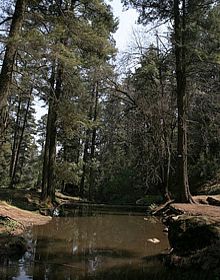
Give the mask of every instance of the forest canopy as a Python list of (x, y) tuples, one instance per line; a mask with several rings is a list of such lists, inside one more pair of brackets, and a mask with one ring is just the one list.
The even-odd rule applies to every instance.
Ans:
[[(138, 0), (122, 1), (125, 9), (133, 8), (137, 10), (139, 17), (138, 22), (147, 32), (149, 24), (154, 33), (153, 41), (147, 33), (148, 41), (142, 39), (142, 34), (136, 31), (132, 46), (119, 60), (114, 37), (119, 21), (114, 15), (110, 2), (102, 0), (5, 0), (0, 5), (0, 187), (15, 189), (20, 188), (41, 190), (41, 200), (54, 202), (56, 190), (93, 201), (111, 203), (133, 203), (146, 195), (158, 195), (165, 200), (173, 198), (180, 202), (193, 202), (191, 194), (198, 193), (202, 185), (220, 181), (220, 103), (219, 99), (220, 87), (220, 5), (218, 1), (202, 0), (142, 1)], [(36, 111), (41, 105), (48, 112), (39, 119)], [(160, 31), (161, 26), (166, 29), (166, 35)]]

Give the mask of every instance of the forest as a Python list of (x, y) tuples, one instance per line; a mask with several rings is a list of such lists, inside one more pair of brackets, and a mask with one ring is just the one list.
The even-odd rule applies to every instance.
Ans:
[[(3, 0), (0, 4), (0, 62), (1, 66), (0, 79), (0, 185), (2, 189), (8, 188), (12, 192), (18, 189), (33, 189), (41, 191), (41, 201), (56, 202), (55, 193), (58, 189), (64, 194), (81, 197), (89, 201), (113, 204), (134, 204), (139, 199), (147, 195), (159, 195), (163, 201), (173, 198), (178, 202), (193, 202), (192, 194), (200, 193), (202, 186), (219, 183), (220, 177), (220, 101), (220, 6), (218, 1), (212, 0), (151, 0), (147, 1), (123, 0), (124, 10), (135, 8), (139, 16), (138, 21), (144, 32), (134, 31), (131, 47), (118, 58), (114, 35), (118, 26), (119, 19), (114, 16), (110, 2), (101, 0)], [(149, 25), (154, 35), (152, 40), (148, 39)], [(41, 106), (46, 114), (40, 114)]]
[[(0, 279), (5, 280), (41, 280), (46, 279), (63, 280), (220, 280), (220, 69), (220, 1), (215, 0), (25, 0), (0, 0)], [(122, 13), (136, 12), (137, 18), (126, 49), (119, 49), (116, 35), (120, 28)], [(122, 28), (128, 32), (131, 18), (127, 17), (127, 25)], [(124, 11), (117, 11), (116, 6)]]

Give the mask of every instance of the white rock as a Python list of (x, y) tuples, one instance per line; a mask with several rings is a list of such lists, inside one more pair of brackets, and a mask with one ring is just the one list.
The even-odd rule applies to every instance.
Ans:
[(153, 244), (157, 244), (160, 243), (160, 240), (156, 238), (149, 238), (151, 239), (147, 239), (147, 241), (153, 243)]

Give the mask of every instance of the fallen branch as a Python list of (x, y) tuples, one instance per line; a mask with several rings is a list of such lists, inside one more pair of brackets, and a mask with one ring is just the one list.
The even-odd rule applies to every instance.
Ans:
[(159, 215), (163, 213), (170, 205), (171, 204), (175, 201), (174, 200), (170, 200), (165, 203), (159, 206), (156, 210), (152, 212), (152, 215)]

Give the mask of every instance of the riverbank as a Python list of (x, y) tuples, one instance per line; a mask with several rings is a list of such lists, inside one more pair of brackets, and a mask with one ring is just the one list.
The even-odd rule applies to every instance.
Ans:
[(118, 208), (125, 211), (137, 209), (139, 211), (146, 212), (146, 207), (141, 206), (109, 205), (90, 203), (84, 199), (77, 197), (73, 197), (61, 194), (60, 192), (56, 192), (56, 196), (57, 206), (46, 204), (40, 204), (40, 191), (34, 190), (17, 189), (12, 191), (9, 189), (0, 189), (0, 256), (14, 255), (18, 253), (21, 254), (26, 251), (26, 242), (22, 236), (22, 235), (27, 228), (33, 225), (41, 225), (49, 222), (56, 209), (59, 209), (65, 205), (65, 207), (75, 207), (79, 206), (90, 207), (101, 209), (103, 207), (107, 207), (109, 210)]
[[(22, 236), (22, 235), (27, 228), (33, 225), (40, 225), (48, 223), (51, 219), (50, 215), (51, 216), (54, 209), (54, 205), (44, 204), (40, 204), (40, 190), (30, 189), (17, 189), (13, 190), (6, 188), (1, 188), (0, 191), (0, 257), (6, 255), (14, 255), (18, 253), (21, 254), (26, 251), (26, 242)], [(77, 197), (71, 197), (63, 195), (57, 191), (56, 196), (57, 204), (60, 205), (67, 202), (72, 203), (80, 202), (82, 200)]]
[[(183, 268), (196, 267), (206, 270), (212, 270), (215, 275), (220, 275), (220, 207), (215, 205), (220, 204), (220, 197), (219, 196), (206, 196), (194, 197), (194, 199), (197, 203), (202, 201), (207, 204), (187, 204), (169, 203), (163, 207), (159, 208), (155, 213), (161, 215), (164, 223), (168, 229), (168, 237), (171, 248), (170, 253), (165, 259), (166, 264)], [(208, 205), (209, 201), (216, 204), (214, 205)]]
[[(172, 251), (166, 259), (166, 264), (182, 267), (187, 267), (196, 265), (201, 266), (205, 269), (217, 269), (220, 265), (220, 246), (219, 242), (220, 238), (220, 206), (220, 196), (203, 196), (193, 197), (197, 204), (185, 204), (169, 203), (164, 207), (158, 207), (156, 213), (163, 217), (163, 221), (168, 228), (168, 236)], [(51, 220), (51, 217), (42, 215), (36, 212), (40, 210), (40, 212), (47, 215), (49, 212), (51, 215), (55, 208), (50, 208), (39, 204), (39, 192), (33, 191), (30, 195), (30, 191), (17, 190), (13, 193), (3, 189), (0, 193), (0, 197), (8, 201), (6, 202), (0, 202), (0, 256), (14, 254), (17, 252), (22, 253), (26, 251), (26, 242), (21, 236), (25, 229), (32, 225), (39, 225), (47, 223)], [(92, 207), (89, 203), (80, 199), (56, 193), (56, 196), (59, 206), (66, 205), (74, 206), (79, 205)], [(147, 206), (132, 206), (137, 208), (146, 212)], [(123, 211), (126, 207), (131, 211), (131, 206), (121, 206)], [(94, 204), (100, 208), (106, 205)], [(109, 209), (114, 208), (117, 206), (109, 205)], [(210, 206), (208, 203), (216, 204)], [(32, 210), (27, 212), (26, 208)], [(11, 204), (18, 206), (18, 208)]]
[(0, 256), (6, 255), (10, 255), (21, 254), (26, 251), (26, 243), (22, 235), (25, 230), (29, 227), (33, 225), (41, 225), (47, 223), (51, 220), (51, 217), (41, 215), (37, 213), (25, 210), (20, 209), (5, 202), (0, 201)]

